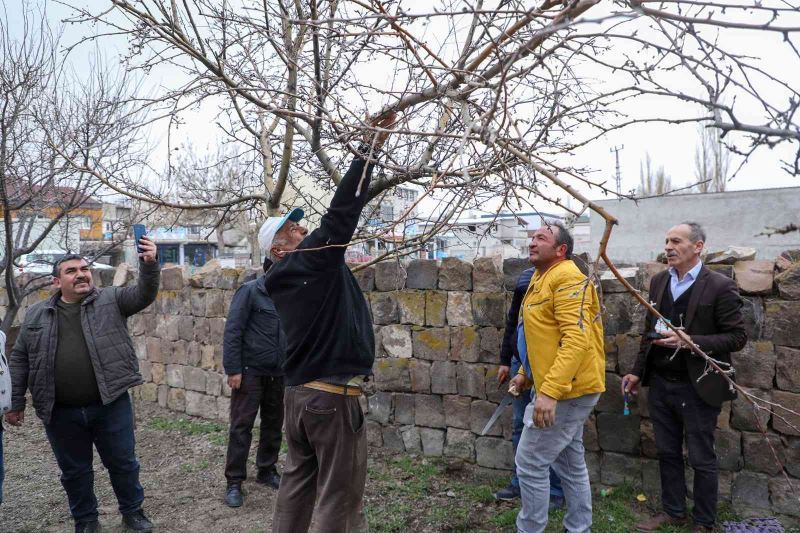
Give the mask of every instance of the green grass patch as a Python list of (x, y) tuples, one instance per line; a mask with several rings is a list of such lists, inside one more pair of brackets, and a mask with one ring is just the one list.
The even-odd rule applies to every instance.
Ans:
[(442, 473), (442, 466), (437, 462), (427, 458), (421, 460), (406, 456), (398, 456), (391, 458), (388, 464), (390, 470), (383, 477), (388, 489), (403, 495), (415, 498), (426, 496), (434, 482)]
[(388, 473), (382, 472), (377, 469), (373, 467), (368, 467), (368, 475), (370, 482), (376, 482), (387, 483), (391, 481), (392, 477)]
[(435, 527), (436, 531), (447, 532), (468, 532), (476, 530), (471, 523), (469, 509), (461, 507), (438, 506), (433, 508), (426, 520), (427, 525)]
[(510, 510), (502, 511), (495, 514), (489, 521), (494, 525), (500, 527), (510, 527), (514, 526), (516, 522), (516, 518), (520, 508), (516, 508)]
[(459, 497), (472, 502), (481, 503), (490, 503), (495, 501), (494, 494), (495, 490), (492, 486), (484, 484), (479, 485), (466, 483), (450, 484)]
[[(608, 489), (605, 497), (598, 493), (593, 494), (593, 519), (592, 532), (597, 533), (627, 533), (633, 530), (638, 518), (634, 511), (641, 504), (636, 500), (637, 492), (631, 485), (622, 485)], [(546, 533), (563, 533), (564, 508), (556, 511), (550, 512), (548, 524)]]
[(183, 473), (191, 473), (203, 471), (209, 469), (210, 465), (209, 461), (204, 459), (198, 463), (194, 464), (190, 463), (184, 463), (180, 465), (180, 468)]
[(210, 443), (219, 446), (226, 446), (228, 437), (227, 432), (222, 432), (218, 433), (209, 434), (208, 439)]
[(225, 445), (227, 441), (227, 426), (213, 421), (201, 421), (184, 418), (160, 417), (156, 417), (149, 421), (149, 427), (161, 431), (175, 431), (185, 435), (189, 435), (196, 436), (200, 435), (207, 436), (210, 443), (221, 446)]
[(370, 531), (382, 533), (398, 533), (406, 530), (406, 526), (409, 521), (412, 510), (411, 505), (405, 502), (392, 502), (385, 506), (376, 508), (365, 507), (365, 512), (369, 526)]

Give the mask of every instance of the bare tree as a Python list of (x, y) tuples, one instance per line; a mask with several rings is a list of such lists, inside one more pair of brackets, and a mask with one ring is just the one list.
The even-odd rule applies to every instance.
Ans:
[[(179, 148), (179, 154), (171, 171), (174, 177), (175, 193), (176, 200), (190, 203), (211, 204), (223, 202), (232, 191), (237, 191), (241, 195), (254, 195), (263, 183), (261, 179), (260, 164), (255, 166), (237, 151), (238, 145), (231, 146), (221, 145), (201, 152), (190, 143)], [(182, 215), (182, 220), (211, 227), (220, 253), (224, 252), (226, 231), (233, 231), (247, 236), (249, 242), (257, 242), (257, 232), (259, 211), (252, 201), (202, 211), (192, 210)]]
[(720, 130), (708, 127), (699, 126), (699, 133), (700, 140), (695, 153), (695, 168), (696, 188), (698, 192), (722, 192), (726, 190), (729, 173), (731, 154), (722, 142)]
[(16, 276), (20, 259), (48, 242), (55, 242), (65, 250), (77, 250), (78, 243), (68, 237), (77, 233), (72, 215), (100, 191), (101, 183), (89, 174), (78, 169), (61, 154), (67, 154), (72, 161), (101, 161), (116, 172), (138, 163), (129, 157), (139, 143), (131, 135), (139, 118), (130, 112), (127, 77), (104, 70), (97, 65), (90, 65), (91, 76), (81, 81), (65, 67), (64, 58), (58, 51), (59, 37), (46, 25), (44, 13), (24, 3), (22, 7), (22, 26), (11, 27), (7, 18), (0, 19), (0, 53), (3, 59), (0, 69), (0, 208), (1, 224), (0, 271), (7, 294), (8, 304), (0, 326), (5, 332), (10, 328), (26, 296), (50, 280), (46, 275)]
[[(364, 119), (368, 110), (403, 112), (403, 120), (380, 161), (368, 194), (372, 199), (399, 183), (416, 183), (439, 206), (424, 232), (408, 237), (395, 253), (404, 253), (443, 231), (464, 210), (491, 205), (493, 209), (530, 207), (529, 194), (549, 201), (576, 215), (589, 208), (607, 221), (598, 256), (633, 293), (605, 253), (616, 219), (587, 196), (587, 191), (612, 195), (616, 192), (593, 180), (577, 153), (612, 132), (642, 123), (672, 125), (701, 123), (720, 130), (742, 165), (761, 148), (789, 144), (796, 155), (782, 164), (789, 173), (800, 174), (800, 139), (797, 36), (800, 31), (797, 1), (769, 0), (752, 4), (679, 0), (658, 3), (630, 0), (602, 3), (597, 0), (544, 1), (535, 7), (521, 0), (468, 2), (445, 0), (431, 3), (371, 0), (254, 1), (171, 0), (112, 0), (91, 9), (80, 8), (74, 20), (98, 23), (115, 35), (128, 35), (131, 47), (125, 63), (130, 70), (166, 68), (181, 75), (145, 104), (174, 124), (183, 112), (201, 101), (218, 106), (223, 133), (262, 158), (263, 187), (253, 195), (236, 192), (219, 201), (204, 204), (168, 202), (97, 161), (74, 163), (117, 191), (136, 190), (135, 198), (183, 209), (220, 208), (253, 201), (269, 212), (280, 211), (283, 193), (296, 175), (338, 183), (340, 164), (364, 133), (373, 133)], [(782, 54), (778, 68), (738, 50), (742, 40), (770, 41), (769, 55)], [(731, 373), (694, 346), (712, 372)], [(654, 102), (679, 103), (681, 110), (670, 114)], [(385, 228), (366, 228), (357, 239), (379, 235)], [(569, 210), (563, 198), (576, 198), (581, 208)], [(632, 108), (627, 103), (640, 98), (651, 104)], [(638, 292), (636, 297), (652, 313), (658, 313)], [(755, 405), (764, 405), (731, 381)]]
[[(778, 4), (753, 8), (679, 1), (652, 8), (638, 0), (606, 5), (593, 0), (545, 2), (533, 9), (520, 0), (502, 2), (441, 0), (430, 6), (406, 2), (315, 0), (307, 2), (113, 0), (95, 9), (80, 8), (73, 20), (97, 23), (116, 36), (127, 35), (131, 44), (125, 63), (130, 71), (170, 70), (174, 83), (164, 85), (144, 104), (174, 125), (200, 102), (218, 107), (221, 133), (241, 145), (240, 157), (260, 164), (261, 188), (245, 194), (239, 186), (214, 202), (165, 202), (162, 195), (92, 162), (82, 166), (121, 192), (135, 190), (140, 199), (186, 209), (249, 204), (263, 216), (281, 211), (285, 193), (300, 175), (330, 186), (338, 184), (340, 161), (367, 127), (364, 118), (368, 109), (405, 111), (404, 120), (369, 191), (371, 199), (401, 182), (417, 183), (424, 191), (420, 198), (439, 203), (433, 231), (441, 231), (466, 208), (530, 209), (529, 194), (563, 205), (563, 192), (535, 168), (510, 153), (509, 146), (532, 155), (538, 166), (560, 175), (573, 188), (616, 194), (593, 179), (571, 155), (609, 133), (638, 123), (676, 124), (702, 122), (726, 134), (726, 139), (744, 160), (759, 146), (800, 142), (794, 110), (800, 97), (794, 85), (756, 59), (733, 52), (737, 32), (796, 36), (791, 9)], [(639, 97), (686, 102), (684, 114), (667, 117), (655, 110), (631, 116), (626, 102)], [(420, 248), (433, 233), (408, 236), (405, 249)], [(357, 238), (380, 237), (389, 227), (372, 227)], [(790, 38), (783, 45), (791, 60), (798, 60)], [(794, 162), (786, 162), (787, 170), (796, 171)], [(698, 104), (709, 112), (697, 115)]]
[(658, 168), (654, 168), (649, 152), (645, 157), (644, 161), (640, 163), (640, 183), (638, 192), (641, 197), (660, 196), (672, 192), (672, 187), (671, 178), (666, 172), (663, 165), (659, 165)]

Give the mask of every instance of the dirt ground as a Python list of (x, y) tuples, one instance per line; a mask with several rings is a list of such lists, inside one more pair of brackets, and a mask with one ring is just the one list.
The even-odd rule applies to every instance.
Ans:
[[(146, 498), (144, 508), (160, 532), (269, 532), (275, 492), (248, 479), (245, 506), (237, 510), (226, 507), (222, 501), (225, 484), (223, 473), (227, 429), (223, 425), (179, 415), (151, 403), (136, 402), (137, 452), (141, 465), (141, 478)], [(370, 450), (369, 470), (365, 500), (371, 531), (400, 531), (413, 528), (417, 533), (447, 531), (510, 531), (516, 511), (512, 504), (496, 504), (490, 494), (508, 480), (505, 474), (476, 469), (468, 465), (452, 464)], [(4, 433), (6, 476), (3, 504), (0, 508), (0, 532), (64, 532), (73, 530), (65, 495), (59, 481), (59, 472), (40, 422), (30, 408), (23, 428), (8, 428)], [(95, 480), (101, 522), (105, 531), (123, 531), (106, 470), (95, 455)]]

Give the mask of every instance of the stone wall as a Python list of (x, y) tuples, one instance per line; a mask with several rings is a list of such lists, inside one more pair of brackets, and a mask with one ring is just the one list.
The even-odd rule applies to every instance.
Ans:
[[(505, 315), (518, 274), (529, 266), (525, 259), (506, 260), (502, 266), (485, 257), (471, 264), (450, 258), (440, 262), (419, 260), (404, 266), (389, 261), (360, 271), (356, 275), (373, 311), (376, 345), (374, 390), (369, 396), (367, 430), (370, 445), (398, 451), (445, 457), (498, 469), (513, 468), (510, 407), (486, 437), (477, 435), (506, 391), (496, 380)], [(146, 383), (135, 391), (136, 396), (191, 415), (226, 420), (230, 394), (223, 375), (221, 343), (225, 318), (235, 288), (258, 272), (212, 268), (187, 280), (178, 266), (163, 271), (162, 288), (155, 304), (128, 321)], [(607, 390), (585, 428), (586, 455), (593, 481), (613, 486), (626, 481), (641, 485), (651, 501), (658, 502), (659, 481), (653, 430), (643, 397), (625, 417), (619, 382), (636, 357), (644, 312), (617, 280), (602, 276)], [(756, 395), (800, 411), (800, 285), (800, 253), (773, 261), (745, 261), (712, 267), (737, 280), (743, 295), (749, 341), (746, 349), (734, 355), (738, 381)], [(739, 513), (778, 514), (790, 520), (800, 518), (800, 510), (758, 430), (756, 417), (768, 428), (769, 437), (798, 491), (800, 481), (800, 420), (791, 420), (795, 428), (768, 410), (755, 413), (743, 399), (726, 404), (718, 421), (717, 444), (721, 467), (720, 490), (723, 500), (731, 500)], [(635, 286), (648, 288), (650, 278), (666, 266), (648, 262), (624, 273)], [(117, 284), (132, 279), (129, 274), (117, 276)]]

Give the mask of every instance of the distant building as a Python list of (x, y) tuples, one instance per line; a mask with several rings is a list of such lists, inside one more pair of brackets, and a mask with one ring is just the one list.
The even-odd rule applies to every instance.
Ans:
[[(156, 226), (147, 226), (147, 234), (157, 245), (159, 260), (162, 265), (166, 263), (184, 265), (190, 269), (202, 266), (213, 258), (228, 259), (222, 262), (230, 266), (237, 266), (237, 255), (243, 255), (249, 263), (249, 247), (245, 243), (241, 250), (230, 250), (226, 257), (221, 258), (214, 228), (202, 225), (195, 225)], [(126, 262), (135, 262), (135, 251), (132, 239), (125, 243)]]
[(378, 234), (375, 238), (350, 246), (345, 254), (348, 262), (366, 262), (394, 249), (396, 245), (408, 238), (418, 234), (417, 215), (416, 203), (419, 197), (419, 192), (413, 188), (404, 186), (396, 186), (385, 194), (368, 203), (362, 213), (362, 223), (366, 229)]
[[(607, 254), (614, 261), (629, 263), (654, 260), (663, 250), (665, 232), (673, 225), (685, 221), (696, 221), (705, 227), (707, 235), (706, 249), (717, 250), (732, 246), (755, 247), (758, 259), (772, 259), (786, 249), (800, 249), (800, 232), (769, 236), (759, 235), (769, 228), (779, 228), (798, 221), (800, 210), (800, 187), (739, 191), (677, 194), (635, 201), (627, 200), (601, 200), (596, 202), (618, 220), (618, 225), (613, 228)], [(606, 223), (596, 212), (591, 214), (591, 240), (579, 251), (588, 251), (592, 256), (596, 256)]]
[(96, 257), (96, 261), (111, 265), (117, 265), (125, 260), (125, 252), (123, 247), (120, 243), (126, 239), (129, 228), (133, 222), (131, 202), (127, 197), (110, 202), (102, 202), (99, 212), (100, 218), (99, 223), (95, 222), (97, 231), (93, 231), (86, 234), (81, 233), (81, 250), (84, 255)]
[[(25, 248), (42, 239), (31, 252), (20, 258), (20, 262), (24, 263), (35, 260), (41, 263), (55, 260), (67, 253), (90, 253), (82, 246), (85, 240), (98, 239), (102, 236), (102, 203), (81, 191), (70, 187), (33, 185), (24, 181), (7, 179), (5, 185), (9, 211), (5, 212), (0, 205), (0, 221), (10, 215), (16, 249)], [(4, 225), (0, 224), (0, 237), (4, 238)]]
[[(477, 257), (498, 257), (504, 259), (528, 256), (528, 246), (532, 232), (541, 226), (542, 220), (564, 220), (563, 215), (540, 212), (530, 212), (514, 213), (504, 212), (489, 214), (469, 214), (449, 225), (448, 229), (437, 237), (428, 247), (427, 258), (436, 259), (447, 257), (454, 257), (470, 261)], [(428, 226), (434, 223), (430, 221)]]

